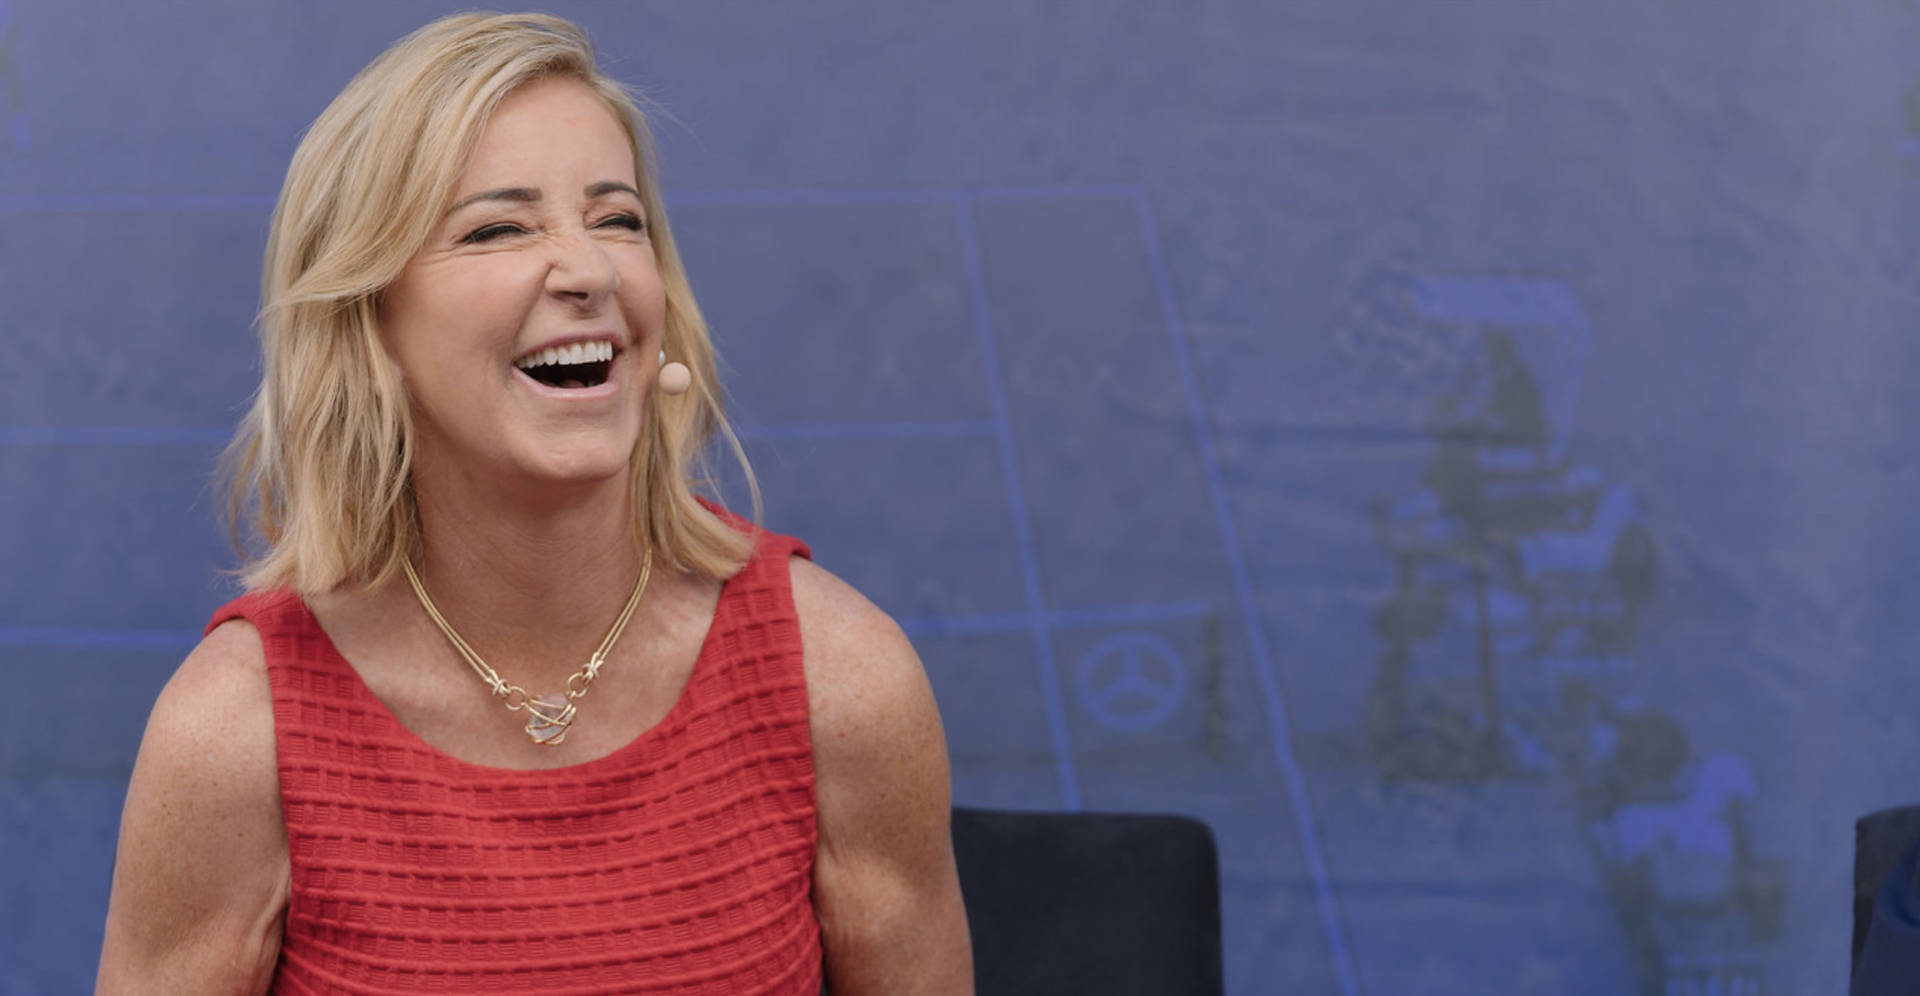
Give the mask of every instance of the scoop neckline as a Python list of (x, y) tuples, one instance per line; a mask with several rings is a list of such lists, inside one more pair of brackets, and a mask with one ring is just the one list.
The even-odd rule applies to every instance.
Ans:
[(710, 663), (718, 636), (719, 618), (736, 580), (748, 571), (743, 570), (724, 580), (694, 663), (670, 710), (631, 740), (602, 755), (559, 767), (533, 768), (502, 767), (466, 760), (430, 743), (405, 724), (393, 710), (372, 690), (355, 666), (342, 653), (303, 597), (289, 590), (287, 594), (318, 637), (325, 660), (345, 670), (352, 678), (353, 694), (380, 711), (411, 749), (430, 756), (434, 761), (473, 776), (535, 780), (587, 773), (586, 769), (615, 766), (625, 761), (627, 755), (640, 753), (692, 708), (689, 703), (697, 682)]

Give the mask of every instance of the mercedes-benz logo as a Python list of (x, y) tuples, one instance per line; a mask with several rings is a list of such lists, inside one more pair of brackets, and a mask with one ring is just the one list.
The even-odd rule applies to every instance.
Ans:
[(1076, 690), (1083, 708), (1100, 724), (1122, 732), (1141, 733), (1171, 718), (1186, 694), (1188, 670), (1175, 648), (1161, 636), (1141, 631), (1125, 631), (1105, 637), (1081, 658), (1076, 668)]

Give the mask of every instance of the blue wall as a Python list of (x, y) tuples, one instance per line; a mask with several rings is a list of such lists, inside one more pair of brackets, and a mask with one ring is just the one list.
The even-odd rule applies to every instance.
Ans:
[[(775, 528), (796, 533), (904, 623), (926, 660), (948, 724), (958, 801), (977, 805), (1183, 811), (1208, 819), (1221, 839), (1231, 993), (1833, 993), (1843, 988), (1852, 818), (1920, 795), (1917, 526), (1916, 261), (1920, 220), (1920, 3), (1785, 1), (1128, 3), (555, 4), (591, 30), (616, 76), (647, 86), (675, 116), (659, 126), (674, 223), (721, 346)], [(298, 133), (359, 65), (449, 4), (0, 1), (0, 680), (13, 707), (0, 747), (0, 992), (74, 992), (90, 983), (123, 784), (152, 698), (227, 588), (208, 472), (257, 375), (249, 325), (268, 210)]]

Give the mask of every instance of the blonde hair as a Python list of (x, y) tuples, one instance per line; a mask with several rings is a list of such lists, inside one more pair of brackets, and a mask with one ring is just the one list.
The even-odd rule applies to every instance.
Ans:
[(713, 348), (671, 237), (639, 98), (598, 71), (585, 33), (564, 19), (540, 14), (461, 14), (434, 21), (397, 42), (354, 77), (313, 123), (293, 156), (272, 220), (265, 256), (259, 332), (263, 355), (263, 380), (226, 456), (229, 522), (237, 538), (246, 515), (257, 548), (238, 571), (249, 589), (283, 586), (314, 595), (353, 581), (372, 586), (390, 578), (418, 544), (417, 508), (409, 480), (414, 436), (400, 373), (382, 346), (375, 319), (378, 297), (426, 241), (494, 107), (514, 88), (543, 76), (579, 79), (602, 99), (628, 132), (666, 306), (664, 349), (692, 371), (692, 388), (675, 399), (650, 391), (645, 423), (630, 462), (629, 494), (642, 514), (636, 530), (661, 561), (718, 580), (735, 574), (751, 550), (752, 536), (701, 503), (694, 489), (715, 487), (707, 465), (707, 443), (717, 431), (742, 467), (758, 521), (759, 494), (747, 459), (722, 410)]

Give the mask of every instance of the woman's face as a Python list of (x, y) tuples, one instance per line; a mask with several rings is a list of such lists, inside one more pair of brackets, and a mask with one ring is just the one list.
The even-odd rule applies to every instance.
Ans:
[(420, 467), (449, 471), (468, 484), (494, 483), (508, 487), (601, 481), (623, 474), (638, 436), (664, 327), (665, 300), (642, 204), (633, 186), (636, 170), (626, 133), (607, 106), (583, 83), (562, 77), (530, 81), (503, 99), (484, 128), (447, 209), (422, 248), (382, 297), (378, 314), (382, 335), (407, 384), (417, 436)]

